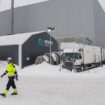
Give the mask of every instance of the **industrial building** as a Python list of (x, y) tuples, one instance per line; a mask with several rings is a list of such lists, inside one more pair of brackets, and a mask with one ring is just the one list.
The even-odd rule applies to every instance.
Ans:
[[(0, 35), (15, 34), (20, 33), (31, 32), (35, 31), (46, 30), (46, 27), (51, 26), (55, 27), (55, 29), (53, 33), (50, 34), (55, 38), (59, 40), (65, 41), (65, 39), (77, 38), (82, 36), (84, 40), (85, 39), (88, 39), (95, 44), (101, 46), (101, 47), (105, 47), (105, 40), (104, 42), (105, 36), (105, 28), (104, 30), (105, 24), (105, 14), (101, 6), (98, 1), (99, 0), (48, 0), (46, 1), (41, 3), (37, 3), (29, 5), (18, 7), (11, 10), (11, 9), (1, 12), (0, 13)], [(11, 32), (12, 29), (13, 32)]]

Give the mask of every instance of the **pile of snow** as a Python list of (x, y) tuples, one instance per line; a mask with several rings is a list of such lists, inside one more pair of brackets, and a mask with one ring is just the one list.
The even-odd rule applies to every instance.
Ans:
[(35, 65), (33, 65), (26, 67), (21, 70), (24, 72), (20, 72), (21, 75), (34, 76), (39, 75), (37, 76), (41, 75), (39, 76), (46, 75), (50, 75), (48, 76), (55, 75), (61, 74), (59, 75), (63, 74), (67, 73), (65, 74), (70, 73), (72, 72), (70, 71), (65, 69), (61, 69), (60, 71), (60, 64), (59, 66), (51, 65), (45, 62), (41, 63), (43, 64)]
[[(18, 69), (20, 68), (16, 65), (17, 70), (19, 75), (22, 76), (50, 76), (52, 77), (59, 76), (57, 77), (61, 76), (65, 77), (68, 76), (66, 77), (81, 78), (79, 77), (83, 78), (86, 77), (84, 78), (96, 77), (96, 76), (100, 77), (105, 76), (105, 65), (92, 69), (86, 71), (80, 72), (79, 73), (74, 71), (75, 70), (71, 71), (66, 69), (61, 68), (61, 66), (59, 65), (51, 65), (45, 62), (41, 63), (43, 64), (36, 65), (34, 64), (30, 66), (28, 66), (22, 69)], [(0, 75), (5, 71), (7, 66), (7, 62), (5, 61), (0, 61)]]
[(79, 72), (80, 73), (73, 71), (72, 72), (66, 69), (61, 68), (61, 71), (60, 69), (60, 65), (58, 66), (51, 65), (47, 63), (44, 62), (44, 63), (37, 65), (33, 65), (26, 67), (21, 70), (20, 69), (19, 75), (24, 76), (29, 76), (38, 77), (36, 76), (40, 77), (38, 76), (43, 77), (43, 76), (46, 77), (55, 77), (53, 78), (58, 77), (64, 78), (62, 77), (67, 78), (65, 77), (70, 78), (77, 78), (75, 79), (83, 78), (81, 79), (86, 78), (100, 78), (105, 76), (105, 65), (97, 68), (92, 69), (87, 71)]
[(93, 74), (93, 73), (97, 74), (98, 72), (98, 74), (105, 73), (105, 65), (102, 65), (96, 68), (91, 69), (83, 72), (84, 73), (89, 73)]
[[(61, 69), (61, 71), (59, 71), (60, 65), (58, 66), (53, 66), (44, 62), (44, 63), (37, 65), (33, 65), (20, 69), (17, 67), (19, 75), (19, 81), (16, 81), (16, 86), (17, 84), (19, 94), (17, 96), (13, 96), (9, 95), (13, 92), (13, 89), (10, 89), (5, 99), (1, 97), (0, 101), (0, 105), (7, 105), (9, 102), (9, 105), (18, 105), (22, 104), (20, 105), (104, 105), (105, 103), (105, 64), (103, 67), (99, 67), (91, 70), (78, 73), (74, 72), (70, 72), (70, 71), (65, 69)], [(0, 92), (1, 92), (5, 89), (5, 85), (6, 85), (8, 79), (4, 77), (0, 79)], [(4, 62), (0, 61), (0, 68), (2, 68), (1, 71), (5, 71), (2, 69), (5, 69), (7, 65), (7, 62)], [(99, 77), (101, 78), (96, 78)]]

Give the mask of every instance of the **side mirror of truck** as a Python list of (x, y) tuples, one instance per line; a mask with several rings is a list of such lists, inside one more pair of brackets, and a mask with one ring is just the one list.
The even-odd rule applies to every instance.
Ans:
[(82, 58), (81, 54), (79, 58), (82, 59)]

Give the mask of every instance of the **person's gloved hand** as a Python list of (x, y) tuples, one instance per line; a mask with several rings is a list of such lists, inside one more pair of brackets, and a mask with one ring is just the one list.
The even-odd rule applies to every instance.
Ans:
[(2, 73), (1, 78), (3, 78), (4, 74), (3, 75)]
[(6, 74), (8, 72), (4, 72), (1, 76), (2, 79)]
[(16, 81), (18, 81), (18, 78), (16, 78)]
[(18, 76), (16, 74), (15, 78), (17, 82), (18, 80)]

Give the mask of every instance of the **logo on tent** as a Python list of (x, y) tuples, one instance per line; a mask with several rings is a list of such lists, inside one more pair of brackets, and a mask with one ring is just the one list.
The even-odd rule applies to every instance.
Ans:
[(38, 45), (40, 48), (49, 47), (51, 43), (52, 46), (53, 44), (53, 42), (48, 40), (44, 40), (41, 38), (39, 38), (38, 41)]

